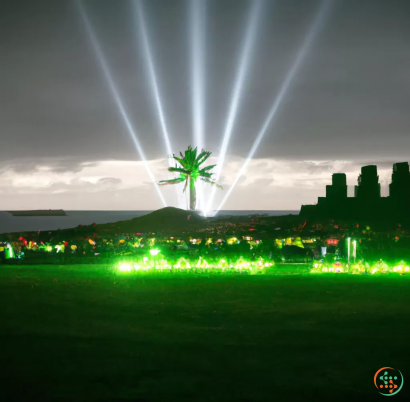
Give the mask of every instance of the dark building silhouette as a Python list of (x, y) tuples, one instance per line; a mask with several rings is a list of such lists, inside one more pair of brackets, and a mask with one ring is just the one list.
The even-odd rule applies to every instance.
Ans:
[(326, 198), (328, 199), (337, 200), (347, 198), (347, 187), (346, 174), (342, 173), (336, 173), (332, 175), (332, 185), (327, 185), (326, 188)]
[(377, 166), (373, 165), (361, 167), (361, 173), (358, 178), (358, 184), (355, 188), (355, 197), (366, 199), (373, 199), (380, 198), (380, 190), (379, 177), (377, 173)]
[(390, 197), (397, 199), (410, 199), (410, 179), (409, 162), (403, 162), (401, 163), (397, 163), (393, 165), (392, 181), (389, 187), (389, 193)]
[(381, 197), (381, 192), (377, 170), (377, 166), (373, 165), (365, 166), (361, 168), (361, 173), (358, 178), (358, 184), (355, 188), (355, 197), (347, 197), (347, 186), (346, 175), (342, 173), (332, 174), (332, 184), (326, 186), (326, 197), (319, 197), (317, 205), (302, 205), (300, 215), (307, 217), (324, 218), (343, 218), (347, 219), (374, 218), (380, 219), (385, 218), (389, 218), (400, 219), (410, 217), (410, 171), (408, 162), (394, 164), (389, 197)]

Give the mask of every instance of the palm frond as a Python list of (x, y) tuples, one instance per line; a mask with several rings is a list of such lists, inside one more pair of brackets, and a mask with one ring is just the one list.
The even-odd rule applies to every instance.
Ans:
[(163, 185), (176, 184), (181, 182), (184, 181), (184, 178), (178, 177), (178, 178), (167, 180), (163, 180), (158, 182), (158, 185)]
[(200, 172), (205, 171), (207, 171), (215, 167), (216, 165), (216, 164), (214, 165), (210, 165), (205, 167), (201, 169), (200, 168)]
[(181, 166), (187, 170), (189, 170), (189, 166), (187, 162), (184, 158), (174, 157), (174, 158)]
[(214, 174), (207, 172), (202, 172), (200, 171), (198, 175), (198, 177), (212, 178), (212, 175)]
[(223, 187), (214, 181), (210, 180), (211, 179), (203, 178), (201, 177), (200, 179), (206, 183), (209, 184), (214, 185), (221, 189), (223, 189)]
[(196, 163), (198, 163), (201, 158), (206, 154), (209, 153), (203, 149), (202, 149), (200, 153), (199, 154), (196, 159)]
[(198, 166), (202, 164), (209, 158), (212, 153), (211, 152), (203, 151), (200, 156), (201, 157), (198, 157), (196, 162), (198, 165)]
[(191, 163), (194, 164), (195, 164), (195, 162), (197, 158), (197, 147), (195, 147), (191, 152)]
[(191, 164), (189, 162), (191, 150), (192, 148), (190, 145), (187, 150), (185, 152), (184, 159), (187, 164)]
[(186, 162), (190, 167), (192, 169), (194, 168), (197, 150), (197, 148), (193, 149), (192, 146), (189, 146), (187, 150), (185, 152), (185, 158), (184, 158)]
[(183, 168), (175, 167), (169, 167), (168, 170), (170, 172), (179, 172), (185, 174), (189, 174), (189, 172)]

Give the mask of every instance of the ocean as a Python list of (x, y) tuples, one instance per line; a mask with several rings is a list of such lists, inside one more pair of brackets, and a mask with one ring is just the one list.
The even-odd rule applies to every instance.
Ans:
[[(13, 216), (7, 212), (0, 211), (0, 233), (4, 233), (30, 231), (40, 231), (63, 229), (73, 228), (79, 225), (89, 225), (93, 223), (99, 224), (115, 222), (127, 220), (139, 217), (154, 211), (78, 211), (65, 211), (68, 216), (34, 217), (19, 217)], [(224, 210), (218, 212), (217, 216), (230, 215), (236, 216), (245, 215), (256, 214), (272, 216), (277, 216), (291, 214), (298, 214), (300, 211), (252, 210)]]

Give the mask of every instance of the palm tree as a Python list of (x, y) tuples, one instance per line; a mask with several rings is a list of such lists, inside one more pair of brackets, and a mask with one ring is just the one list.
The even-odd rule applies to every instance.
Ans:
[(173, 172), (177, 172), (181, 175), (174, 179), (161, 181), (157, 184), (162, 185), (175, 184), (185, 182), (184, 193), (189, 183), (190, 193), (190, 210), (195, 210), (196, 204), (196, 191), (195, 184), (198, 179), (208, 184), (215, 185), (222, 189), (222, 187), (212, 180), (212, 175), (209, 171), (217, 165), (207, 166), (203, 168), (199, 168), (209, 157), (211, 153), (204, 150), (203, 149), (197, 157), (197, 148), (193, 149), (190, 145), (184, 155), (180, 152), (180, 157), (172, 156), (180, 165), (180, 167), (177, 166), (168, 168), (168, 171)]

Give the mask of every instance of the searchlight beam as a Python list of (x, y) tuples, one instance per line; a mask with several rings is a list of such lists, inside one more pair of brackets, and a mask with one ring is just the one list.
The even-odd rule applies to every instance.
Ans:
[(192, 37), (191, 44), (192, 68), (192, 90), (194, 137), (195, 143), (194, 147), (197, 146), (199, 151), (204, 147), (204, 100), (205, 94), (204, 87), (205, 45), (205, 1), (201, 0), (190, 0), (191, 14), (191, 33)]
[(158, 86), (157, 77), (155, 72), (153, 60), (151, 52), (150, 42), (148, 36), (146, 25), (145, 21), (146, 19), (144, 12), (143, 5), (141, 0), (134, 1), (135, 5), (136, 16), (140, 30), (140, 34), (142, 45), (144, 52), (145, 59), (147, 63), (147, 67), (155, 101), (158, 113), (159, 120), (165, 143), (166, 149), (168, 156), (173, 154), (169, 136), (167, 128), (160, 95)]
[[(191, 46), (192, 84), (193, 125), (194, 139), (194, 147), (198, 147), (198, 155), (205, 146), (204, 140), (205, 122), (205, 75), (204, 71), (205, 65), (205, 26), (206, 4), (205, 0), (190, 0), (190, 26)], [(198, 195), (198, 209), (202, 208), (204, 201), (204, 191), (202, 183), (198, 183), (197, 187)]]
[(272, 123), (283, 100), (288, 91), (291, 84), (300, 66), (312, 44), (315, 37), (322, 27), (326, 15), (333, 0), (322, 0), (319, 10), (316, 15), (314, 20), (291, 68), (287, 74), (279, 92), (263, 125), (243, 165), (239, 171), (232, 185), (220, 204), (217, 209), (217, 213), (222, 208), (240, 178), (244, 173), (249, 163), (253, 157), (263, 138), (267, 130)]
[(106, 60), (102, 51), (101, 47), (93, 30), (85, 9), (81, 0), (77, 0), (76, 2), (83, 22), (90, 39), (93, 48), (95, 52), (106, 81), (120, 113), (123, 119), (123, 121), (132, 140), (138, 152), (146, 170), (159, 196), (164, 207), (167, 206), (166, 202), (161, 192), (147, 161), (137, 136), (120, 96), (117, 88), (113, 79)]
[[(262, 0), (253, 0), (251, 9), (244, 42), (240, 59), (232, 96), (225, 128), (223, 138), (222, 144), (219, 156), (216, 174), (216, 180), (218, 180), (223, 167), (230, 139), (236, 118), (240, 99), (243, 92), (244, 83), (251, 59), (252, 46), (255, 41), (258, 24), (260, 18), (262, 6)], [(207, 214), (213, 202), (216, 191), (215, 185), (212, 189), (211, 194), (206, 206), (205, 215)]]
[[(139, 27), (139, 35), (141, 44), (144, 54), (147, 67), (147, 70), (153, 93), (153, 96), (157, 110), (158, 118), (165, 144), (169, 167), (174, 167), (173, 151), (171, 145), (170, 138), (166, 122), (162, 99), (159, 89), (156, 71), (155, 71), (148, 32), (146, 24), (146, 14), (145, 14), (142, 0), (134, 1), (136, 23)], [(179, 207), (183, 209), (184, 202), (184, 198), (181, 190), (175, 185)], [(171, 176), (175, 178), (179, 175), (175, 173)]]

